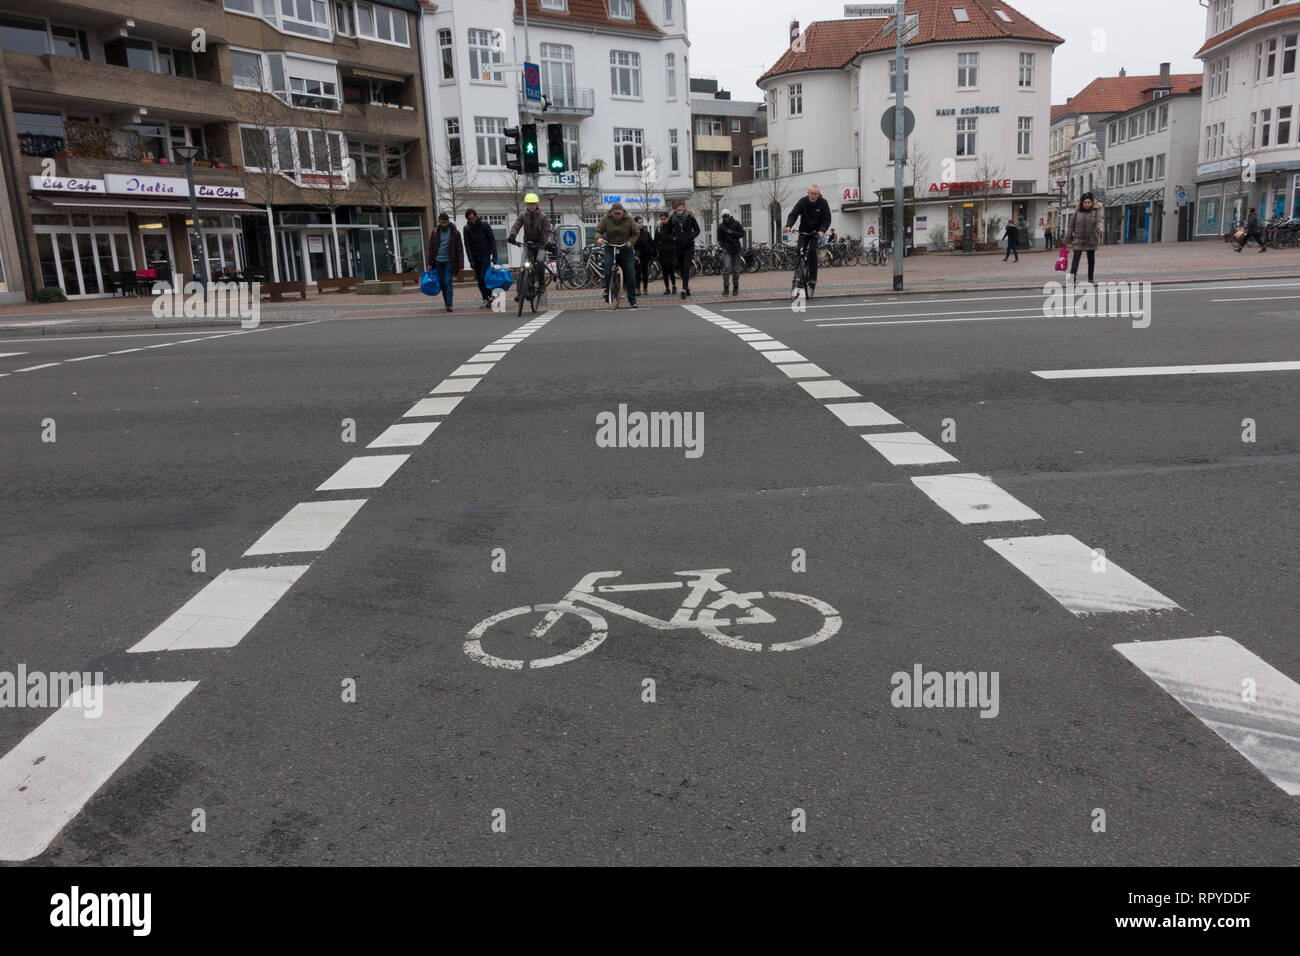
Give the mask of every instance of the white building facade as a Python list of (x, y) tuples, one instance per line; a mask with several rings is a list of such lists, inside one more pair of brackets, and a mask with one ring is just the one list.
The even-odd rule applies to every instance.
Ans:
[(1196, 238), (1220, 238), (1235, 218), (1244, 218), (1248, 208), (1259, 210), (1261, 218), (1300, 216), (1300, 20), (1300, 3), (1295, 0), (1208, 0), (1205, 43), (1196, 55), (1205, 62), (1204, 87), (1199, 128), (1201, 141), (1196, 178)]
[[(946, 247), (955, 241), (996, 241), (1008, 219), (1022, 225), (1022, 243), (1039, 235), (1055, 192), (1048, 180), (1052, 51), (1063, 40), (992, 0), (968, 0), (963, 4), (918, 0), (906, 6), (920, 18), (917, 35), (905, 45), (904, 103), (915, 117), (904, 174), (908, 204), (906, 227), (909, 246)], [(791, 47), (759, 81), (768, 103), (767, 169), (770, 178), (784, 177), (789, 183), (778, 215), (760, 217), (780, 222), (811, 183), (816, 183), (829, 201), (839, 235), (892, 241), (894, 171), (893, 142), (881, 130), (882, 114), (894, 105), (894, 38), (883, 35), (884, 18), (816, 22), (792, 37)], [(771, 205), (773, 183), (755, 182), (755, 200)], [(985, 239), (989, 227), (999, 233)]]
[[(522, 0), (444, 0), (423, 15), (424, 70), (435, 188), (434, 212), (455, 211), (461, 227), (465, 208), (472, 207), (497, 233), (499, 256), (507, 255), (502, 241), (527, 191), (536, 191), (542, 198), (542, 208), (568, 229), (560, 237), (568, 249), (584, 244), (600, 214), (616, 201), (656, 207), (691, 192), (690, 107), (686, 0), (528, 0), (526, 33)], [(523, 178), (506, 168), (504, 130), (524, 122), (537, 122), (541, 173)], [(522, 70), (492, 71), (494, 63), (519, 64), (538, 63), (547, 110), (524, 99)], [(549, 174), (546, 124), (562, 124), (567, 173)], [(591, 179), (579, 166), (601, 160), (604, 170)], [(586, 201), (580, 201), (577, 182), (586, 184)]]

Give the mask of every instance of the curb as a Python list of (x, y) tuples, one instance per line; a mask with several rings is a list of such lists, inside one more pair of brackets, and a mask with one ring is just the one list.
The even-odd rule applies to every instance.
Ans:
[[(84, 323), (61, 325), (0, 326), (0, 338), (36, 335), (80, 334), (95, 332), (102, 332), (189, 328), (198, 331), (209, 331), (213, 329), (228, 329), (235, 332), (242, 328), (237, 321), (230, 326), (211, 321), (200, 324), (179, 320), (173, 321), (161, 320), (151, 322), (133, 321), (102, 323)], [(307, 320), (298, 318), (292, 319), (261, 318), (260, 324), (296, 324)]]

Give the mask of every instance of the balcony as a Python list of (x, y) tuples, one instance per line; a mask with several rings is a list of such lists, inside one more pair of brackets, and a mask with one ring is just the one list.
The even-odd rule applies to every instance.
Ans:
[(723, 152), (730, 153), (732, 149), (732, 141), (730, 135), (696, 135), (694, 145), (696, 152)]
[[(594, 114), (594, 90), (586, 88), (560, 87), (552, 87), (543, 85), (542, 94), (546, 102), (545, 112), (566, 115), (589, 116)], [(518, 92), (518, 101), (521, 109), (541, 112), (540, 106), (525, 99), (524, 92), (521, 88)]]
[(695, 172), (695, 187), (700, 188), (727, 188), (733, 186), (733, 173), (729, 171), (713, 171), (701, 170)]

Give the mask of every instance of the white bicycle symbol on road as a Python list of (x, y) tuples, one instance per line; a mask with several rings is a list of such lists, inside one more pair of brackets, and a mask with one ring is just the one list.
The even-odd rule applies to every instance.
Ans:
[[(842, 622), (838, 611), (827, 603), (807, 595), (780, 591), (736, 592), (718, 580), (732, 569), (722, 568), (673, 572), (680, 580), (639, 584), (596, 584), (601, 581), (619, 577), (622, 571), (603, 571), (586, 574), (560, 602), (511, 608), (484, 619), (469, 632), (463, 649), (471, 659), (491, 667), (516, 670), (549, 667), (573, 661), (595, 650), (608, 637), (608, 625), (600, 610), (661, 630), (696, 630), (724, 647), (750, 651), (790, 651), (809, 647), (832, 638), (839, 630)], [(495, 656), (484, 649), (483, 642), (489, 631), (507, 621), (531, 613), (541, 613), (541, 619), (528, 633), (528, 638), (542, 640), (565, 614), (576, 615), (590, 630), (589, 636), (570, 651), (532, 659), (514, 659)], [(823, 617), (822, 625), (814, 633), (801, 639), (765, 644), (723, 632), (741, 625), (771, 625), (778, 619), (754, 603), (765, 598), (793, 601), (811, 608)], [(647, 614), (596, 595), (664, 590), (687, 588), (687, 593), (679, 608), (668, 620)], [(701, 606), (710, 594), (719, 595), (711, 603)], [(734, 609), (739, 615), (719, 616), (728, 609)]]

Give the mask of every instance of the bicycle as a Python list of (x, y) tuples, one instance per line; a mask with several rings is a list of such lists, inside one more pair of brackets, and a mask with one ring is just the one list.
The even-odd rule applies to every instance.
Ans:
[[(492, 667), (510, 670), (536, 669), (568, 663), (597, 649), (608, 637), (608, 623), (598, 612), (607, 612), (661, 631), (693, 630), (724, 647), (741, 650), (781, 652), (807, 648), (831, 639), (839, 631), (843, 620), (834, 606), (808, 595), (779, 591), (737, 592), (718, 580), (732, 569), (716, 568), (673, 572), (674, 577), (685, 579), (639, 584), (597, 584), (623, 575), (621, 571), (599, 571), (586, 574), (559, 602), (519, 606), (485, 618), (468, 632), (463, 648), (470, 660)], [(792, 601), (811, 609), (820, 617), (820, 626), (809, 635), (793, 639), (765, 641), (748, 639), (734, 633), (737, 627), (757, 625), (765, 638), (786, 637), (789, 633), (773, 634), (770, 628), (778, 619), (755, 603), (766, 598)], [(686, 588), (687, 594), (671, 617), (659, 618), (597, 595), (679, 589)], [(484, 648), (484, 639), (493, 631), (488, 642), (498, 649), (545, 642), (553, 649), (574, 643), (569, 649), (535, 658), (500, 657)], [(577, 635), (566, 627), (556, 636), (547, 637), (565, 614), (577, 619)], [(513, 619), (540, 613), (542, 618), (530, 627), (529, 619), (512, 624)], [(747, 613), (719, 616), (728, 609)], [(718, 596), (705, 606), (704, 602), (710, 595)]]
[[(607, 300), (613, 310), (618, 310), (620, 306), (623, 292), (623, 272), (618, 257), (618, 250), (623, 248), (632, 249), (630, 242), (614, 248), (616, 252), (611, 263), (610, 274), (606, 284)], [(601, 247), (607, 245), (603, 239), (598, 241), (597, 245)]]
[[(536, 273), (535, 255), (541, 244), (527, 241), (523, 244), (524, 258), (521, 264), (516, 296), (517, 302), (517, 315), (522, 315), (525, 302), (529, 303), (531, 310), (534, 314), (538, 311), (539, 302), (544, 289), (545, 276), (538, 277)], [(510, 244), (517, 246), (522, 245), (516, 240), (510, 240)]]
[(801, 230), (797, 233), (798, 237), (793, 265), (794, 273), (792, 278), (791, 293), (792, 300), (800, 298), (801, 292), (804, 297), (812, 297), (814, 290), (809, 274), (806, 251), (806, 243), (818, 237), (816, 232), (805, 232)]

